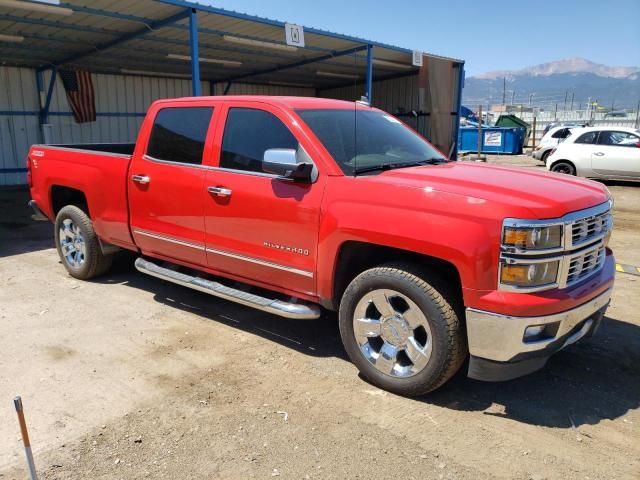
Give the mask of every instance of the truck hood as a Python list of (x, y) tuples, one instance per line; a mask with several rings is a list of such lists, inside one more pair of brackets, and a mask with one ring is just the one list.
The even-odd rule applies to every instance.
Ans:
[(391, 170), (373, 177), (378, 181), (397, 186), (424, 189), (435, 192), (441, 192), (498, 203), (509, 206), (529, 209), (529, 218), (545, 219), (558, 217), (570, 212), (586, 208), (603, 203), (609, 198), (609, 192), (605, 186), (594, 181), (538, 170), (482, 164), (461, 161), (444, 164)]

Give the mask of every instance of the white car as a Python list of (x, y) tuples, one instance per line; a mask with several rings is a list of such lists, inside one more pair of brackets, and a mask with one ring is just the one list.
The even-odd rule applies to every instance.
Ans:
[(542, 138), (539, 144), (533, 152), (531, 156), (546, 163), (547, 159), (554, 147), (555, 147), (570, 135), (571, 131), (577, 127), (563, 125), (562, 125), (551, 128)]
[(556, 147), (549, 156), (546, 163), (547, 169), (553, 172), (600, 179), (640, 180), (640, 130), (627, 127), (604, 126), (573, 129), (571, 135)]

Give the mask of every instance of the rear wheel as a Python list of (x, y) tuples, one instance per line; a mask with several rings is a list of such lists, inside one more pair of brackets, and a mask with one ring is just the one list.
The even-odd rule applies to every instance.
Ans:
[(57, 213), (55, 224), (55, 240), (58, 253), (63, 264), (71, 276), (83, 280), (87, 280), (105, 273), (112, 266), (113, 255), (103, 255), (98, 238), (93, 228), (91, 220), (84, 211), (75, 206), (65, 206)]
[(340, 330), (343, 343), (350, 358), (364, 376), (375, 385), (398, 394), (411, 396), (423, 394), (436, 389), (452, 377), (464, 362), (467, 350), (461, 323), (451, 303), (451, 296), (440, 280), (427, 272), (418, 271), (412, 265), (396, 264), (367, 270), (354, 279), (346, 289), (340, 305)]
[(559, 161), (552, 166), (551, 171), (553, 172), (565, 174), (570, 175), (576, 175), (576, 171), (575, 167), (571, 163), (564, 161)]

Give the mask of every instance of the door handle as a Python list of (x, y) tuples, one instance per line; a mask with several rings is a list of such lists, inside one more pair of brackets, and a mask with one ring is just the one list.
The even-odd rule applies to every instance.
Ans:
[(602, 156), (605, 154), (602, 152), (595, 152), (594, 155), (597, 156)]
[(208, 187), (208, 192), (220, 197), (226, 197), (231, 196), (232, 192), (232, 190), (227, 188), (221, 187)]
[(137, 183), (142, 184), (149, 184), (150, 182), (150, 177), (145, 175), (132, 175), (132, 180)]

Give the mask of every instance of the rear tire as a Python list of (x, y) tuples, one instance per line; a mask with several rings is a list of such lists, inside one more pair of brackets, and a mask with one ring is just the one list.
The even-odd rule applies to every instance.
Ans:
[(430, 272), (421, 270), (410, 264), (390, 264), (368, 270), (357, 276), (347, 287), (340, 303), (339, 322), (341, 337), (348, 355), (364, 377), (380, 388), (405, 396), (417, 396), (433, 391), (449, 380), (463, 364), (467, 354), (467, 345), (462, 323), (454, 308), (454, 297), (441, 279)]
[(559, 161), (554, 164), (551, 168), (552, 173), (553, 172), (559, 173), (576, 176), (576, 171), (575, 166), (569, 162), (565, 161)]
[(107, 255), (103, 254), (96, 234), (91, 221), (85, 212), (76, 206), (70, 205), (62, 208), (56, 216), (54, 233), (57, 250), (61, 260), (68, 273), (75, 278), (83, 280), (88, 280), (103, 274), (107, 272), (113, 263), (113, 254)]

